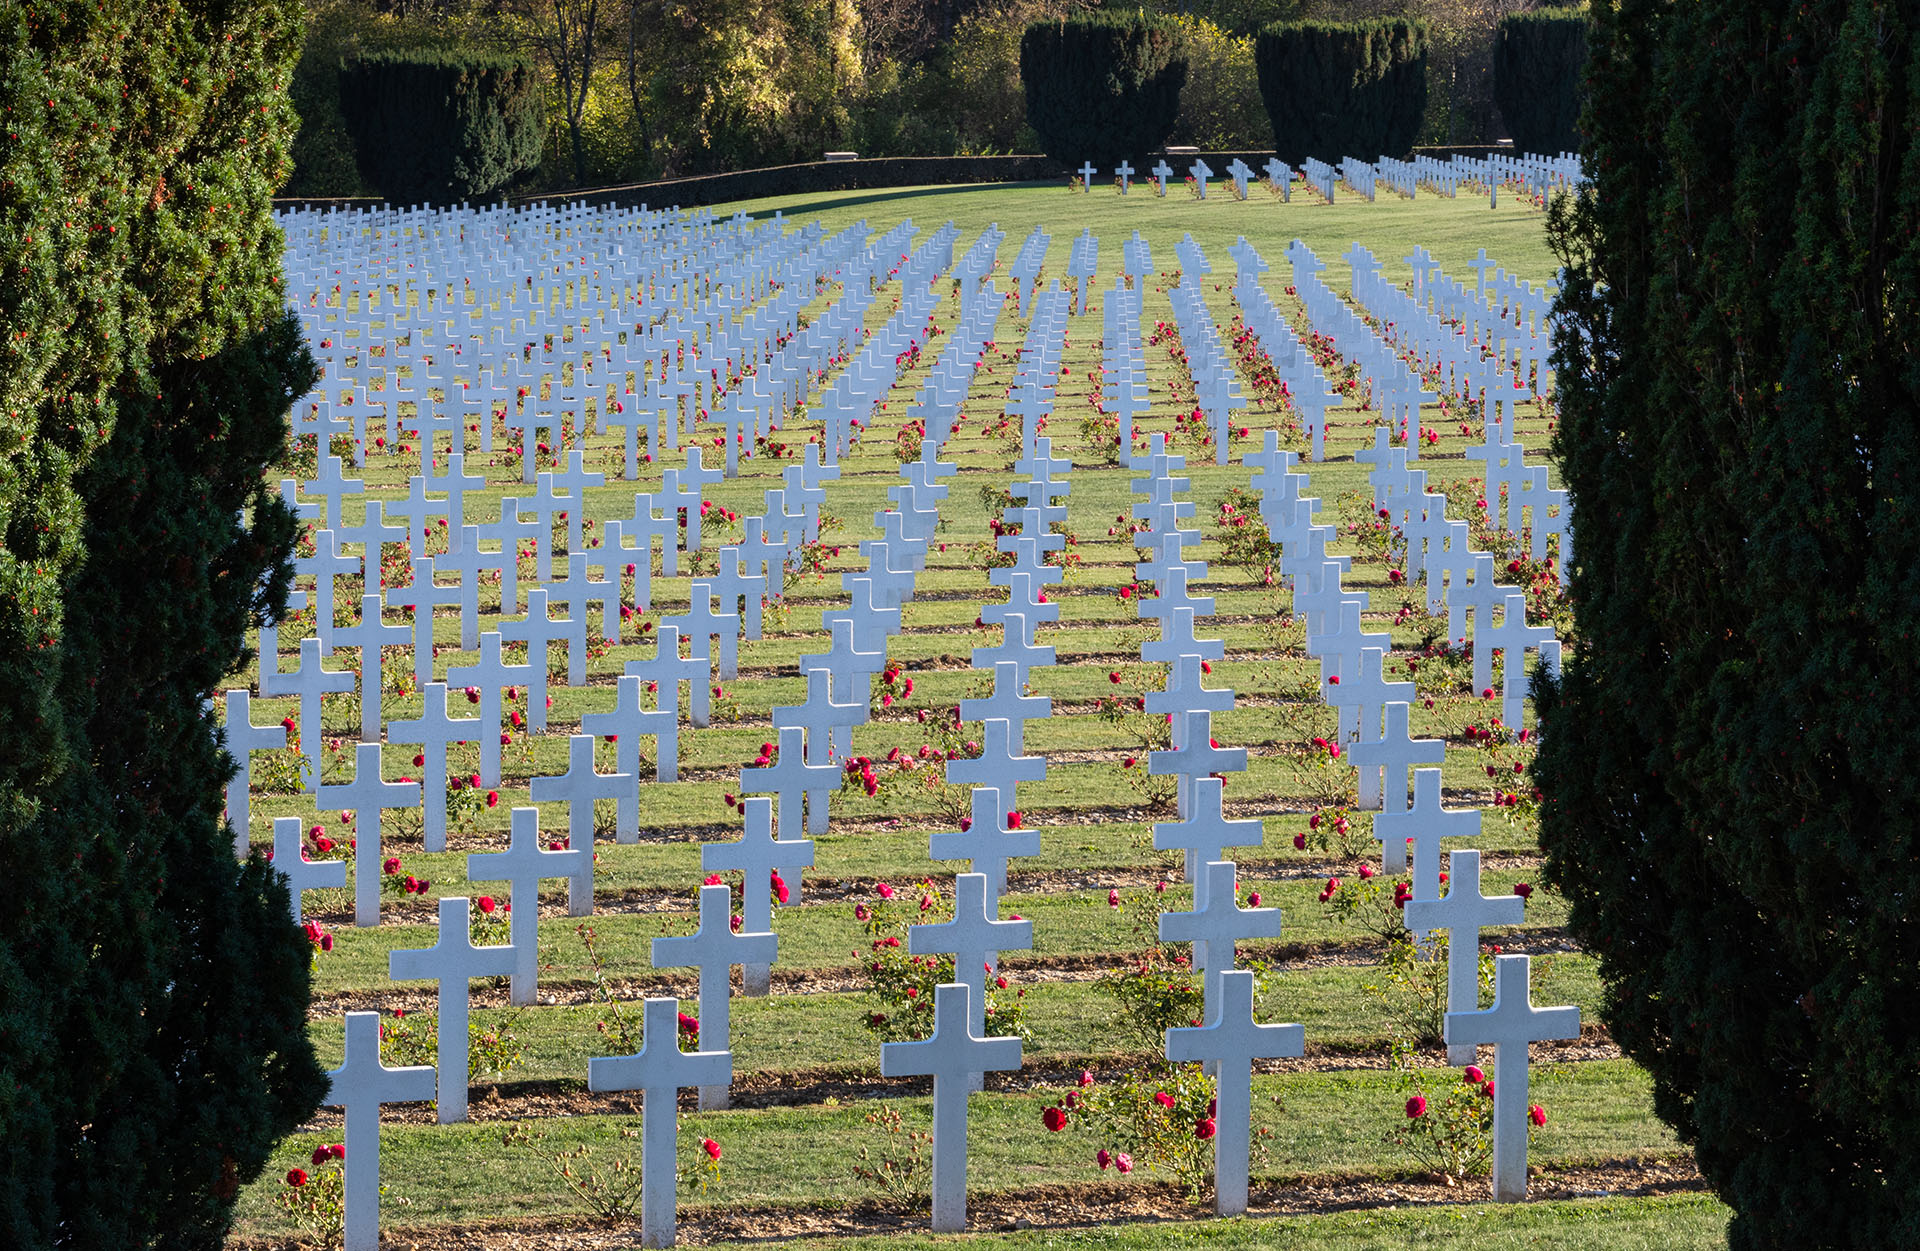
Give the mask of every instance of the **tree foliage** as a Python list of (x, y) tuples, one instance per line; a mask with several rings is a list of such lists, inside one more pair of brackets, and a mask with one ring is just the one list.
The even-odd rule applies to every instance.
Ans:
[(1147, 13), (1101, 10), (1055, 21), (1029, 24), (1021, 42), (1021, 78), (1025, 91), (1027, 120), (1046, 154), (1070, 166), (1089, 160), (1104, 168), (1144, 155), (1165, 141), (1175, 122), (1188, 67), (1177, 22)]
[(1494, 95), (1515, 145), (1520, 151), (1552, 155), (1578, 149), (1579, 77), (1587, 54), (1586, 37), (1587, 17), (1583, 9), (1535, 9), (1503, 18), (1493, 49)]
[(1656, 1110), (1695, 1148), (1702, 1170), (1733, 1209), (1732, 1248), (1880, 1248), (1920, 1244), (1920, 958), (1920, 862), (1915, 813), (1920, 811), (1920, 663), (1910, 637), (1920, 610), (1920, 529), (1913, 468), (1920, 441), (1920, 130), (1920, 61), (1913, 7), (1860, 0), (1617, 0), (1594, 4), (1582, 131), (1590, 191), (1552, 207), (1551, 240), (1568, 268), (1555, 356), (1562, 413), (1555, 439), (1577, 516), (1576, 636), (1562, 683), (1543, 684), (1542, 837), (1548, 876), (1571, 903), (1570, 928), (1600, 960), (1604, 1019), (1622, 1047), (1653, 1074)]
[(266, 200), (287, 169), (287, 75), (298, 50), (300, 6), (283, 0), (238, 7), (196, 0), (185, 3), (56, 3), (0, 8), (0, 100), (9, 121), (0, 159), (0, 326), (0, 711), (0, 854), (10, 889), (0, 920), (0, 1236), (6, 1246), (218, 1246), (239, 1186), (259, 1173), (275, 1140), (312, 1112), (325, 1087), (303, 1027), (308, 988), (306, 942), (289, 920), (283, 880), (258, 856), (236, 865), (219, 810), (229, 763), (202, 700), (243, 657), (247, 627), (284, 606), (293, 519), (261, 486), (267, 466), (284, 453), (289, 398), (314, 378), (298, 327), (279, 302), (280, 240)]
[(1233, 35), (1205, 18), (1178, 17), (1189, 67), (1170, 141), (1212, 150), (1270, 149), (1273, 137), (1259, 93), (1258, 76), (1254, 66), (1253, 37)]
[(541, 87), (529, 63), (503, 55), (476, 50), (421, 49), (369, 51), (340, 67), (340, 106), (353, 140), (361, 174), (391, 202), (447, 204), (488, 196), (538, 164), (545, 130)]
[(1309, 156), (1333, 163), (1349, 156), (1370, 160), (1380, 155), (1404, 156), (1413, 144), (1427, 106), (1428, 27), (1424, 21), (1401, 17), (1347, 23), (1310, 21), (1274, 23), (1262, 30), (1256, 41), (1255, 57), (1261, 90), (1281, 159), (1295, 166)]

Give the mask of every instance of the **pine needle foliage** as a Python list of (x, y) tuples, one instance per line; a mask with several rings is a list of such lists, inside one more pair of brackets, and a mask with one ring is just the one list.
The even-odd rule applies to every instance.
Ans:
[(0, 4), (0, 329), (0, 856), (9, 884), (0, 924), (0, 1246), (217, 1247), (240, 1185), (258, 1174), (276, 1140), (313, 1111), (326, 1086), (303, 1028), (309, 989), (305, 940), (289, 918), (284, 882), (259, 855), (236, 864), (220, 807), (231, 767), (206, 700), (242, 658), (250, 625), (285, 608), (294, 519), (261, 484), (286, 447), (288, 405), (315, 377), (297, 322), (281, 307), (281, 237), (267, 209), (295, 122), (285, 94), (301, 31), (298, 0)]
[(1621, 1046), (1653, 1075), (1657, 1111), (1695, 1148), (1702, 1170), (1735, 1213), (1728, 1236), (1734, 1250), (1920, 1246), (1920, 892), (1920, 652), (1920, 494), (1920, 43), (1915, 6), (1858, 0), (1617, 0), (1594, 4), (1582, 131), (1589, 191), (1551, 206), (1550, 238), (1567, 268), (1554, 358), (1561, 411), (1555, 443), (1579, 521), (1573, 586), (1577, 632), (1562, 682), (1543, 685), (1542, 833), (1548, 877), (1570, 902), (1572, 932), (1600, 959), (1604, 1019)]

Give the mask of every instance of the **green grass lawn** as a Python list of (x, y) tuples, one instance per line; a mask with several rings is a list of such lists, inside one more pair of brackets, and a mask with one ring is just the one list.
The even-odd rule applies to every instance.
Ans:
[[(956, 257), (990, 221), (1006, 231), (1000, 275), (1036, 223), (1054, 233), (1045, 279), (1062, 278), (1072, 235), (1089, 228), (1102, 240), (1094, 314), (1071, 322), (1051, 439), (1074, 464), (1067, 507), (1075, 561), (1049, 593), (1062, 618), (1038, 631), (1058, 664), (1034, 671), (1032, 692), (1054, 699), (1054, 717), (1028, 725), (1025, 750), (1050, 759), (1045, 781), (1021, 783), (1009, 801), (1041, 835), (1041, 854), (1015, 863), (1002, 911), (1034, 921), (1034, 950), (1006, 954), (1005, 971), (1027, 994), (1029, 1078), (1141, 1058), (1094, 979), (1138, 947), (1106, 900), (1111, 885), (1135, 896), (1167, 881), (1161, 908), (1184, 909), (1192, 897), (1175, 858), (1154, 851), (1145, 759), (1154, 728), (1144, 716), (1101, 717), (1098, 700), (1159, 690), (1165, 670), (1136, 659), (1156, 630), (1119, 591), (1133, 583), (1130, 473), (1106, 463), (1079, 428), (1100, 362), (1100, 300), (1133, 230), (1149, 240), (1161, 273), (1145, 285), (1143, 331), (1173, 320), (1167, 292), (1178, 239), (1191, 233), (1213, 264), (1201, 294), (1224, 337), (1234, 317), (1229, 246), (1244, 236), (1268, 261), (1267, 290), (1304, 335), (1283, 254), (1294, 237), (1313, 247), (1336, 291), (1347, 282), (1346, 248), (1358, 240), (1400, 281), (1403, 255), (1421, 243), (1457, 278), (1479, 251), (1535, 282), (1553, 277), (1540, 212), (1507, 198), (1364, 202), (1170, 197), (1016, 183), (751, 200), (722, 210), (882, 231), (911, 215), (924, 236), (949, 219), (960, 227)], [(989, 688), (970, 656), (1001, 637), (974, 620), (1002, 596), (985, 571), (987, 492), (1005, 485), (1015, 450), (982, 429), (997, 414), (1028, 323), (1007, 310), (944, 455), (955, 464), (936, 542), (888, 651), (915, 689), (855, 732), (855, 749), (894, 779), (878, 796), (836, 794), (800, 904), (776, 912), (781, 955), (774, 995), (732, 1002), (735, 1072), (759, 1089), (794, 1087), (782, 1106), (683, 1115), (683, 1151), (708, 1134), (727, 1146), (721, 1188), (683, 1200), (690, 1215), (755, 1204), (773, 1210), (840, 1210), (867, 1197), (849, 1171), (876, 1099), (891, 1099), (914, 1125), (928, 1119), (924, 1089), (880, 1080), (858, 972), (865, 941), (852, 910), (879, 883), (949, 882), (958, 865), (928, 859), (928, 834), (952, 827), (950, 794), (884, 762), (938, 742), (923, 725)], [(1402, 1103), (1390, 1073), (1366, 1066), (1402, 1031), (1373, 936), (1318, 901), (1323, 882), (1379, 855), (1360, 813), (1346, 836), (1294, 844), (1352, 775), (1310, 763), (1309, 742), (1335, 730), (1287, 591), (1226, 560), (1214, 511), (1251, 473), (1188, 447), (1187, 479), (1209, 573), (1192, 591), (1216, 600), (1197, 632), (1226, 646), (1208, 681), (1235, 689), (1239, 703), (1212, 722), (1218, 741), (1249, 749), (1249, 770), (1227, 778), (1231, 816), (1262, 821), (1260, 844), (1241, 851), (1241, 882), (1283, 913), (1283, 938), (1245, 951), (1274, 963), (1259, 1013), (1303, 1024), (1318, 1067), (1257, 1078), (1258, 1119), (1275, 1133), (1255, 1179), (1398, 1177), (1414, 1167), (1384, 1143)], [(692, 993), (691, 977), (651, 966), (649, 939), (690, 930), (703, 844), (737, 837), (741, 818), (724, 800), (773, 733), (771, 711), (804, 698), (797, 659), (822, 648), (819, 614), (848, 606), (838, 574), (858, 570), (899, 469), (894, 437), (945, 340), (937, 335), (902, 378), (827, 492), (824, 576), (792, 575), (762, 639), (741, 644), (741, 677), (723, 683), (710, 727), (681, 729), (678, 782), (654, 782), (651, 740), (642, 740), (640, 841), (597, 840), (595, 931), (615, 994)], [(466, 877), (466, 854), (503, 847), (511, 808), (528, 805), (528, 778), (561, 770), (582, 716), (610, 708), (625, 665), (654, 654), (647, 628), (689, 602), (686, 558), (677, 577), (654, 576), (651, 608), (625, 623), (618, 642), (589, 648), (584, 686), (568, 687), (556, 648), (547, 734), (513, 736), (496, 802), (456, 826), (449, 852), (425, 854), (415, 818), (388, 815), (383, 848), (432, 884), (423, 899), (388, 899), (380, 927), (354, 929), (346, 891), (310, 892), (305, 903), (337, 940), (315, 965), (313, 1038), (325, 1064), (339, 1062), (342, 1006), (422, 1009), (429, 985), (387, 980), (389, 952), (432, 943), (434, 898), (507, 891)], [(1600, 1198), (1489, 1208), (1472, 1192), (1445, 1206), (1030, 1230), (904, 1241), (1059, 1247), (1214, 1246), (1709, 1247), (1724, 1243), (1725, 1209), (1697, 1197)], [(1455, 666), (1405, 663), (1447, 631), (1345, 527), (1368, 515), (1366, 471), (1353, 454), (1373, 439), (1373, 413), (1351, 406), (1332, 415), (1325, 462), (1305, 467), (1352, 568), (1343, 585), (1371, 596), (1365, 627), (1392, 635), (1394, 675), (1417, 681), (1412, 733), (1444, 740), (1447, 804), (1486, 809), (1480, 836), (1448, 841), (1488, 853), (1484, 890), (1499, 894), (1538, 877), (1538, 851), (1528, 815), (1490, 808), (1529, 749), (1481, 747), (1469, 732), (1499, 714)], [(520, 1039), (521, 1064), (475, 1090), (475, 1110), (523, 1107), (548, 1146), (618, 1151), (628, 1109), (611, 1097), (583, 1105), (586, 1058), (607, 1051), (586, 957), (551, 881), (541, 924), (543, 1005), (514, 1012), (490, 989), (474, 1019)], [(537, 1152), (502, 1147), (498, 1120), (460, 1126), (390, 1125), (383, 1136), (390, 1228), (582, 1220)], [(1547, 1165), (1676, 1155), (1679, 1145), (1653, 1114), (1645, 1077), (1621, 1060), (1535, 1065), (1536, 1098), (1553, 1109), (1533, 1156)], [(1015, 1083), (972, 1100), (972, 1185), (977, 1195), (1017, 1195), (1034, 1186), (1100, 1186), (1085, 1139), (1040, 1127), (1048, 1092)], [(1534, 1002), (1578, 1004), (1591, 1024), (1602, 1000), (1596, 960), (1566, 948), (1564, 901), (1538, 889), (1522, 926), (1485, 939), (1556, 953), (1535, 968)], [(1422, 419), (1440, 438), (1417, 456), (1434, 489), (1477, 477), (1475, 418), (1429, 405)], [(634, 492), (655, 490), (674, 455), (626, 482), (613, 436), (581, 441), (608, 484), (588, 491), (583, 511), (594, 525), (632, 513)], [(276, 1239), (289, 1229), (271, 1203), (281, 1175), (337, 1129), (292, 1136), (273, 1167), (242, 1196), (240, 1235)], [(1184, 377), (1177, 336), (1145, 349), (1154, 405), (1136, 427), (1169, 433), (1187, 406), (1167, 389)], [(250, 835), (267, 842), (273, 816), (297, 815), (343, 842), (352, 831), (304, 794), (257, 790)], [(787, 462), (750, 458), (709, 497), (744, 516), (756, 513)], [(324, 704), (325, 780), (350, 780), (359, 705), (350, 697)], [(491, 521), (503, 496), (524, 493), (517, 462), (500, 452), (467, 458), (489, 485), (467, 501), (468, 521)], [(418, 458), (384, 451), (359, 470), (370, 499), (401, 499)], [(454, 613), (436, 617), (434, 677), (469, 662)], [(1518, 437), (1544, 452), (1552, 410), (1525, 404)], [(386, 721), (420, 715), (420, 696), (393, 685), (381, 700)], [(1286, 426), (1286, 413), (1257, 402), (1240, 417), (1254, 432)], [(415, 776), (411, 747), (386, 745), (385, 777)], [(257, 700), (256, 725), (298, 714), (295, 700)], [(574, 360), (608, 345), (580, 326), (563, 355)], [(310, 618), (281, 630), (282, 666), (290, 665)], [(881, 289), (868, 325), (892, 316), (898, 288)], [(932, 322), (950, 328), (958, 303), (944, 288)], [(801, 443), (819, 424), (799, 413), (782, 433)], [(564, 830), (565, 805), (543, 804), (542, 829)], [(542, 1115), (539, 1099), (558, 1094), (578, 1115)], [(387, 654), (388, 678), (411, 671), (407, 652)], [(738, 538), (738, 528), (713, 522), (708, 546)], [(463, 775), (477, 760), (467, 747), (450, 762)], [(339, 602), (357, 606), (358, 587), (342, 580)], [(806, 309), (815, 317), (839, 291), (829, 288)], [(595, 375), (621, 391), (635, 379)]]

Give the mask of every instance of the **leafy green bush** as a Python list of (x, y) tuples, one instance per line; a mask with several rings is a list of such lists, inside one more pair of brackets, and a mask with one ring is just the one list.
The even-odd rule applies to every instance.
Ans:
[(1411, 149), (1426, 109), (1429, 30), (1424, 20), (1385, 18), (1360, 23), (1284, 22), (1267, 26), (1256, 39), (1255, 57), (1260, 87), (1281, 159), (1293, 165), (1310, 156), (1332, 163), (1349, 156), (1370, 160), (1380, 155), (1403, 156)]
[(355, 145), (362, 175), (391, 202), (444, 204), (488, 196), (538, 164), (544, 135), (544, 101), (540, 84), (529, 63), (492, 52), (435, 49), (379, 51), (361, 54), (340, 69), (340, 108)]
[(1501, 22), (1493, 51), (1494, 95), (1518, 150), (1552, 155), (1578, 148), (1579, 79), (1587, 54), (1587, 15), (1580, 9), (1539, 9), (1507, 16)]
[(1175, 123), (1187, 69), (1178, 22), (1155, 15), (1105, 10), (1027, 26), (1021, 42), (1021, 80), (1025, 90), (1027, 120), (1045, 153), (1068, 166), (1088, 160), (1103, 168), (1143, 156), (1163, 142)]

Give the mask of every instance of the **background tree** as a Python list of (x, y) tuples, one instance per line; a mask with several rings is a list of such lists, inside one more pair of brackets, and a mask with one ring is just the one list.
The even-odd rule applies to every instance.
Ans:
[(236, 8), (193, 0), (166, 4), (54, 4), (0, 8), (0, 94), (11, 132), (0, 154), (0, 325), (0, 675), (0, 854), (10, 890), (0, 924), (0, 1237), (5, 1246), (218, 1246), (238, 1187), (258, 1174), (274, 1142), (313, 1111), (326, 1086), (305, 1034), (308, 950), (288, 916), (283, 880), (257, 855), (236, 865), (220, 810), (230, 768), (203, 700), (243, 657), (248, 626), (284, 609), (294, 522), (263, 485), (266, 468), (285, 453), (289, 400), (315, 378), (296, 323), (280, 306), (280, 239), (266, 200), (287, 169), (288, 75), (298, 49), (300, 7), (280, 0)]
[(583, 141), (583, 121), (592, 85), (600, 12), (600, 0), (543, 0), (529, 26), (534, 44), (549, 64), (568, 132), (574, 169), (574, 186), (588, 186)]
[(1593, 5), (1583, 150), (1591, 191), (1552, 208), (1551, 239), (1568, 268), (1555, 356), (1561, 411), (1555, 442), (1577, 513), (1576, 634), (1562, 684), (1546, 690), (1540, 774), (1547, 876), (1569, 900), (1573, 934), (1600, 959), (1604, 1019), (1621, 1046), (1652, 1073), (1656, 1109), (1695, 1150), (1702, 1170), (1733, 1209), (1732, 1248), (1882, 1248), (1920, 1244), (1920, 923), (1916, 812), (1920, 812), (1920, 665), (1910, 637), (1920, 606), (1920, 537), (1913, 467), (1920, 427), (1920, 130), (1914, 7), (1859, 0), (1617, 0)]
[(1046, 155), (1071, 166), (1087, 160), (1105, 168), (1142, 155), (1163, 142), (1175, 121), (1188, 68), (1177, 22), (1147, 13), (1101, 10), (1056, 21), (1038, 21), (1027, 27), (1021, 43), (1021, 79), (1025, 92), (1027, 120)]
[(1424, 22), (1400, 17), (1356, 22), (1298, 21), (1271, 24), (1256, 37), (1255, 56), (1261, 92), (1269, 116), (1279, 157), (1292, 166), (1310, 157), (1334, 164), (1346, 157), (1406, 156), (1417, 134), (1427, 105), (1428, 31)]
[(1576, 8), (1549, 8), (1510, 15), (1501, 22), (1494, 46), (1494, 90), (1503, 118), (1518, 150), (1554, 155), (1578, 149), (1579, 79), (1586, 56), (1586, 12)]
[(489, 196), (539, 164), (546, 127), (541, 88), (529, 62), (503, 54), (469, 49), (413, 49), (366, 53), (340, 68), (342, 113), (355, 144), (361, 174), (391, 202), (449, 204)]

